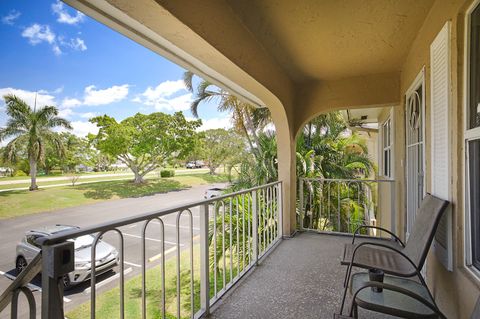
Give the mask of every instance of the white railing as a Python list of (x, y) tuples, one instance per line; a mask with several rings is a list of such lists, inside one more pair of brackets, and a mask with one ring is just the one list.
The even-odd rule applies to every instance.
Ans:
[[(345, 233), (353, 233), (359, 225), (370, 225), (379, 226), (395, 232), (395, 185), (394, 180), (352, 179), (299, 178), (297, 209), (298, 223), (300, 230), (312, 230), (322, 232)], [(368, 235), (378, 235), (373, 229)]]
[[(64, 318), (63, 289), (61, 284), (63, 276), (73, 270), (75, 264), (72, 239), (89, 234), (95, 237), (91, 250), (91, 265), (95, 265), (96, 245), (108, 233), (117, 233), (119, 240), (119, 295), (119, 318), (125, 318), (125, 292), (124, 227), (143, 221), (139, 247), (142, 257), (141, 274), (141, 317), (146, 319), (148, 307), (157, 307), (162, 318), (170, 317), (183, 318), (199, 318), (209, 313), (210, 307), (262, 258), (282, 238), (282, 182), (275, 182), (211, 199), (114, 221), (91, 227), (66, 231), (39, 239), (38, 244), (42, 245), (42, 297), (41, 308), (42, 318)], [(160, 302), (156, 304), (147, 304), (148, 285), (147, 274), (146, 233), (153, 223), (157, 226), (159, 238), (155, 247), (160, 254), (160, 263), (153, 267), (159, 267), (161, 280), (161, 291)], [(176, 259), (175, 276), (169, 279), (166, 273), (165, 226), (164, 218), (171, 213), (176, 215), (175, 235)], [(92, 267), (90, 282), (90, 318), (97, 318), (97, 289), (96, 267)], [(175, 310), (170, 312), (171, 306), (166, 300), (166, 284), (168, 280), (176, 280)], [(194, 218), (199, 217), (199, 245), (194, 236)], [(181, 300), (189, 300), (190, 309), (186, 310), (181, 308)], [(182, 216), (188, 217), (188, 225), (181, 224)], [(187, 229), (188, 236), (180, 236), (180, 229)], [(180, 282), (186, 278), (189, 282), (187, 287)], [(188, 266), (181, 262), (188, 256)], [(198, 247), (200, 253), (194, 253)]]

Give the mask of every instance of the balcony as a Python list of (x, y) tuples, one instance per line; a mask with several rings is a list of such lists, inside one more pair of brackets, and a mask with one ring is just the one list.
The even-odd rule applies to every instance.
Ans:
[[(393, 190), (391, 181), (300, 179), (299, 214), (301, 229), (295, 236), (282, 238), (282, 182), (277, 182), (207, 200), (113, 221), (87, 228), (70, 230), (39, 239), (43, 252), (13, 282), (0, 299), (1, 310), (11, 301), (13, 310), (16, 306), (18, 294), (23, 293), (28, 297), (30, 292), (21, 289), (40, 271), (42, 275), (41, 299), (30, 304), (31, 313), (42, 312), (42, 318), (61, 318), (73, 308), (64, 304), (63, 293), (57, 290), (64, 275), (72, 271), (75, 261), (65, 257), (74, 256), (72, 239), (88, 234), (95, 237), (91, 250), (91, 265), (96, 259), (96, 244), (106, 236), (117, 237), (119, 253), (118, 286), (106, 301), (95, 274), (96, 266), (89, 281), (90, 305), (86, 305), (79, 317), (104, 318), (104, 304), (115, 299), (118, 305), (114, 312), (121, 318), (132, 311), (132, 290), (138, 295), (134, 306), (134, 317), (144, 317), (154, 311), (159, 315), (180, 318), (198, 318), (209, 314), (214, 318), (317, 318), (331, 318), (338, 309), (341, 301), (343, 277), (346, 269), (340, 266), (340, 257), (343, 247), (352, 237), (344, 235), (360, 224), (371, 224), (380, 214), (378, 208), (381, 203), (375, 200), (383, 187)], [(142, 252), (141, 273), (137, 274), (140, 280), (125, 279), (125, 231), (138, 222), (143, 225), (137, 246)], [(175, 224), (176, 254), (170, 258), (166, 258), (164, 222)], [(156, 299), (152, 300), (152, 270), (159, 276), (160, 284)], [(155, 245), (146, 246), (146, 240), (153, 230), (161, 234)], [(153, 248), (160, 260), (155, 264), (146, 263)], [(19, 307), (21, 313), (26, 316), (27, 305)], [(368, 318), (383, 318), (367, 313)], [(200, 232), (194, 235), (194, 229)]]
[[(261, 318), (265, 319), (274, 318), (333, 318), (333, 313), (338, 312), (342, 296), (342, 285), (346, 267), (340, 266), (340, 257), (344, 243), (350, 242), (351, 238), (347, 236), (303, 232), (290, 239), (282, 240), (278, 246), (249, 274), (240, 283), (233, 291), (219, 301), (217, 306), (212, 309), (211, 318)], [(359, 309), (359, 318), (386, 318), (386, 316)], [(347, 305), (351, 305), (348, 300)]]

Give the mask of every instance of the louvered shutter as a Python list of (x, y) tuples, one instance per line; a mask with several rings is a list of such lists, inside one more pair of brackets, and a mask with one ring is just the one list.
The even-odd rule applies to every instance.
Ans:
[[(431, 45), (430, 50), (431, 76), (431, 125), (432, 129), (431, 134), (431, 191), (433, 195), (446, 200), (450, 200), (450, 184), (451, 180), (450, 173), (450, 134), (449, 115), (451, 95), (450, 88), (450, 22), (447, 22), (435, 39)], [(448, 270), (452, 271), (452, 216), (450, 207), (443, 216), (435, 236), (434, 246), (435, 252), (440, 261)]]

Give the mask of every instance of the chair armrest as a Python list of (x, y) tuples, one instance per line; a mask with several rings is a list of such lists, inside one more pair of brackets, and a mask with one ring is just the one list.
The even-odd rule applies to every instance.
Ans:
[(370, 225), (361, 225), (356, 228), (354, 233), (353, 235), (352, 244), (354, 244), (356, 237), (356, 236), (361, 229), (364, 228), (377, 229), (385, 232), (389, 234), (403, 247), (405, 247), (405, 245), (401, 239), (391, 231), (381, 227)]
[[(412, 298), (418, 301), (424, 305), (429, 308), (442, 318), (447, 319), (440, 310), (440, 309), (420, 295), (407, 289), (389, 284), (373, 281), (369, 281), (365, 283), (353, 294), (353, 299), (355, 303), (355, 299), (359, 292), (367, 288), (372, 287), (383, 288), (381, 289), (387, 290), (394, 291)], [(350, 316), (352, 315), (353, 309), (353, 302), (352, 307), (350, 311)]]

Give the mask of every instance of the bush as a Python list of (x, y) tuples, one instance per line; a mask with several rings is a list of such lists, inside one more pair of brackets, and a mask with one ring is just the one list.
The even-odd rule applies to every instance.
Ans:
[(25, 172), (21, 170), (17, 170), (13, 175), (14, 177), (27, 176), (28, 176)]
[(169, 177), (174, 177), (175, 175), (175, 171), (173, 170), (161, 170), (160, 175), (162, 178)]

